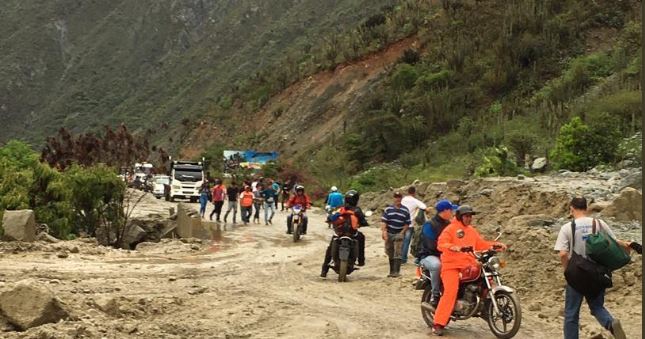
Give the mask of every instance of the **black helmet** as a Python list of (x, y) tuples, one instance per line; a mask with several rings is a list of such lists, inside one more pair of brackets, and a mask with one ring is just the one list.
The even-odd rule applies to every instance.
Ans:
[(479, 212), (474, 211), (472, 207), (468, 205), (461, 205), (456, 211), (456, 215), (457, 219), (461, 221), (462, 220), (462, 216), (467, 214), (474, 215), (478, 213)]
[(359, 197), (360, 197), (359, 193), (355, 190), (350, 190), (346, 192), (345, 197), (345, 201), (346, 205), (355, 207), (358, 205)]

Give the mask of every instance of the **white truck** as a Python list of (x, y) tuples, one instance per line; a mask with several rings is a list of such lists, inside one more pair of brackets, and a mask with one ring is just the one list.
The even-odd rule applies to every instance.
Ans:
[(170, 188), (166, 196), (166, 200), (170, 201), (174, 201), (175, 198), (185, 198), (190, 199), (191, 202), (197, 202), (200, 196), (200, 189), (205, 179), (204, 168), (204, 162), (186, 161), (171, 161), (170, 168)]

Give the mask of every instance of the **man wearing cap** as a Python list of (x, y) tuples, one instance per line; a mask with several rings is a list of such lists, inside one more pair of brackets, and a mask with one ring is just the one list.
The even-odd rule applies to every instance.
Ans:
[(453, 310), (457, 297), (459, 285), (459, 276), (461, 269), (478, 265), (477, 261), (470, 253), (462, 252), (462, 248), (469, 247), (476, 251), (481, 251), (491, 249), (494, 245), (505, 251), (507, 245), (497, 242), (487, 241), (483, 239), (472, 224), (472, 216), (477, 213), (468, 205), (462, 205), (457, 209), (455, 218), (442, 232), (438, 239), (438, 249), (441, 253), (441, 278), (443, 286), (443, 293), (436, 309), (432, 331), (436, 335), (443, 335), (443, 330), (449, 320)]
[(404, 235), (411, 223), (411, 218), (409, 210), (401, 204), (402, 198), (402, 194), (398, 191), (393, 194), (394, 200), (394, 204), (387, 207), (384, 211), (381, 219), (382, 223), (382, 238), (385, 243), (385, 251), (389, 258), (390, 272), (388, 277), (400, 277), (401, 256), (401, 252)]
[[(424, 212), (429, 208), (424, 203), (415, 197), (416, 193), (416, 189), (413, 185), (408, 188), (408, 195), (402, 198), (401, 204), (406, 207), (409, 211), (413, 222), (405, 233), (403, 242), (402, 247), (402, 264), (406, 264), (407, 262), (410, 244), (412, 237), (414, 229), (414, 219), (417, 214), (420, 210)], [(420, 224), (415, 226), (421, 226)]]
[(453, 210), (458, 207), (449, 201), (444, 199), (437, 202), (435, 206), (436, 214), (429, 220), (424, 223), (421, 235), (420, 244), (417, 254), (420, 263), (429, 273), (432, 285), (432, 295), (431, 302), (432, 306), (437, 307), (441, 293), (441, 264), (440, 257), (441, 253), (437, 248), (437, 241), (442, 232), (450, 223), (453, 215)]

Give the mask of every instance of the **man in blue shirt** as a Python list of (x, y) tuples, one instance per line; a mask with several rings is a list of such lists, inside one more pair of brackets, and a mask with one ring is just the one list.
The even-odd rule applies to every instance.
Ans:
[(400, 275), (402, 245), (404, 236), (411, 223), (411, 218), (409, 210), (401, 204), (403, 196), (400, 192), (396, 191), (393, 196), (394, 198), (394, 204), (387, 207), (384, 211), (381, 219), (382, 223), (382, 238), (385, 243), (385, 251), (389, 258), (390, 272), (388, 277), (399, 277)]
[(336, 186), (332, 186), (331, 188), (331, 192), (328, 196), (326, 200), (326, 205), (330, 206), (331, 209), (335, 209), (340, 207), (343, 206), (344, 202), (344, 197), (342, 193), (338, 192), (338, 190)]
[(437, 248), (437, 240), (441, 233), (450, 223), (453, 216), (453, 211), (458, 207), (447, 200), (440, 200), (435, 206), (437, 213), (430, 220), (426, 221), (423, 225), (420, 242), (421, 242), (416, 255), (423, 267), (429, 271), (432, 287), (432, 294), (431, 303), (435, 308), (438, 304), (441, 293), (441, 264), (440, 257), (441, 253)]

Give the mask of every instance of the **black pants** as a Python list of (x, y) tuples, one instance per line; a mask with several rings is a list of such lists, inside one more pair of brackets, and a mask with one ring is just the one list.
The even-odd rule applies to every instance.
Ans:
[(255, 211), (254, 216), (254, 220), (257, 219), (259, 220), (260, 216), (260, 210), (262, 203), (254, 203), (254, 209)]
[(216, 220), (220, 222), (220, 218), (223, 205), (224, 202), (222, 201), (217, 201), (215, 202), (214, 203), (214, 208), (210, 215), (210, 220), (214, 219), (213, 218), (213, 214), (216, 214)]
[(252, 212), (252, 206), (246, 206), (248, 207), (242, 206), (241, 209), (241, 217), (243, 222), (245, 223), (249, 223)]
[[(364, 264), (365, 260), (365, 236), (361, 232), (357, 231), (354, 237), (358, 242), (358, 252), (357, 257), (358, 263)], [(327, 248), (325, 255), (324, 261), (322, 265), (322, 270), (324, 273), (328, 272), (330, 263), (332, 259), (332, 255), (331, 250), (334, 239), (333, 237)]]

